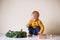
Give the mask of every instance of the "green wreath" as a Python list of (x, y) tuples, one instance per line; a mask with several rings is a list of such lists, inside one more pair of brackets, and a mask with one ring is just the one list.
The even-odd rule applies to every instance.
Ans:
[(8, 37), (13, 38), (22, 38), (27, 37), (27, 32), (23, 31), (22, 32), (22, 28), (21, 31), (13, 31), (9, 30), (5, 35)]

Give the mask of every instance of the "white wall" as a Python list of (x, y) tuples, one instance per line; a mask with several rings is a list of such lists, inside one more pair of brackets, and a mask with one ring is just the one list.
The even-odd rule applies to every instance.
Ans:
[(25, 26), (27, 22), (30, 18), (31, 16), (31, 12), (34, 10), (38, 10), (40, 13), (40, 18), (42, 21), (45, 27), (45, 29), (44, 33), (49, 33), (56, 34), (60, 34), (60, 30), (59, 32), (60, 28), (60, 12), (59, 8), (60, 4), (60, 0), (2, 0), (1, 3), (1, 8), (0, 6), (1, 10), (1, 14), (0, 12), (1, 19), (0, 17), (1, 20), (0, 25), (1, 23), (0, 28), (0, 33), (4, 34), (5, 33), (10, 29), (11, 30), (20, 30), (21, 28), (25, 30), (26, 32), (27, 30), (26, 26)]

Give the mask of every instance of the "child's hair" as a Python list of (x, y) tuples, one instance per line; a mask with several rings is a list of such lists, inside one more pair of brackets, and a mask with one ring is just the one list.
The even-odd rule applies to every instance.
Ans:
[(37, 13), (39, 18), (39, 12), (37, 11), (33, 11), (32, 14), (36, 13), (36, 15)]

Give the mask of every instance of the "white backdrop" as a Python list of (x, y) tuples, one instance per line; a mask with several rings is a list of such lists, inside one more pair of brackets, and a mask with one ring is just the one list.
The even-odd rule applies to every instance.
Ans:
[(31, 15), (32, 11), (36, 10), (40, 12), (40, 18), (42, 21), (45, 27), (44, 33), (49, 33), (56, 34), (60, 34), (60, 30), (59, 32), (60, 28), (60, 9), (59, 8), (60, 4), (60, 0), (0, 0), (0, 5), (1, 3), (0, 8), (1, 8), (0, 11), (1, 9), (0, 17), (1, 15), (0, 20), (0, 33), (4, 34), (5, 33), (9, 30), (20, 30), (21, 28), (25, 31), (28, 31), (26, 27), (27, 20), (28, 21), (31, 17)]

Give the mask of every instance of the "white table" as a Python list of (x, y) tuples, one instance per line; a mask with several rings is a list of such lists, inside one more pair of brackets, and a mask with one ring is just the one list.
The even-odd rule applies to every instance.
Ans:
[(51, 37), (53, 38), (43, 39), (38, 39), (36, 36), (24, 38), (9, 38), (4, 35), (0, 35), (0, 40), (60, 40), (60, 36), (56, 36), (58, 35)]

